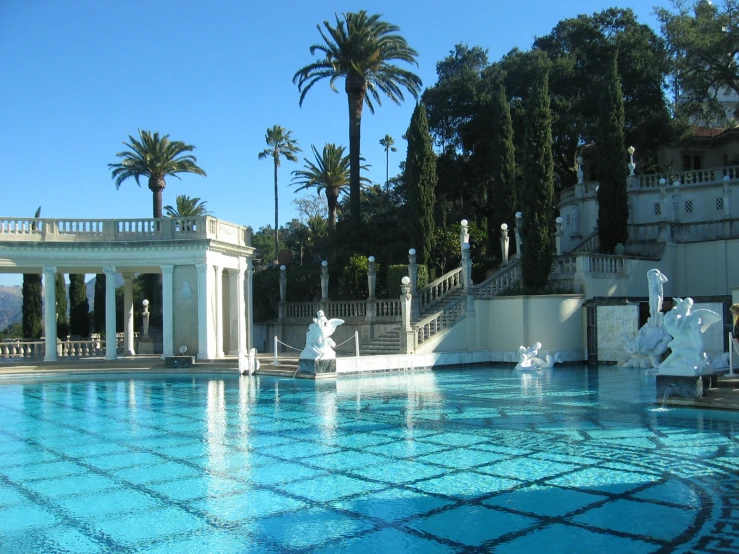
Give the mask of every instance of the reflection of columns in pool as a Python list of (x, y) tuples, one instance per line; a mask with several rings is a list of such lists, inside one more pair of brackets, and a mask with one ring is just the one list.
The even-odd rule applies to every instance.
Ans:
[(105, 266), (104, 271), (106, 278), (105, 301), (106, 317), (105, 315), (106, 345), (106, 349), (105, 360), (113, 360), (117, 359), (117, 341), (116, 318), (115, 289), (115, 284), (116, 266)]
[(56, 289), (55, 285), (57, 269), (56, 266), (43, 266), (44, 313), (45, 341), (45, 354), (44, 361), (57, 361), (57, 340), (56, 317)]
[(223, 380), (219, 379), (212, 379), (208, 381), (206, 417), (207, 433), (208, 473), (225, 471), (224, 459), (226, 448), (224, 440), (225, 439), (227, 419), (226, 413), (225, 392), (225, 384)]
[(133, 302), (132, 283), (134, 276), (132, 273), (123, 273), (124, 285), (124, 303), (123, 307), (124, 321), (124, 346), (123, 355), (135, 355), (134, 344), (134, 317)]
[(174, 356), (173, 339), (173, 327), (174, 323), (173, 312), (173, 275), (174, 265), (161, 265), (162, 275), (162, 299), (163, 321), (162, 337), (163, 357), (169, 357)]
[(223, 275), (223, 266), (215, 266), (215, 284), (214, 319), (215, 319), (214, 323), (216, 335), (216, 358), (223, 358), (224, 354), (223, 341), (224, 343), (223, 322), (223, 289), (222, 285)]

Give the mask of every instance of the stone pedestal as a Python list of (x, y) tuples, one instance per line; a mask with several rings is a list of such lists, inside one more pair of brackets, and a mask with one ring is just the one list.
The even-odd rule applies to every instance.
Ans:
[(320, 360), (302, 359), (299, 359), (297, 374), (298, 377), (310, 378), (319, 379), (317, 378), (335, 377), (336, 373), (336, 359)]
[(154, 342), (151, 338), (143, 337), (139, 339), (137, 350), (139, 355), (150, 355), (155, 354), (154, 349)]
[(682, 376), (656, 375), (657, 395), (656, 402), (662, 402), (665, 397), (665, 393), (667, 393), (667, 399), (674, 398), (682, 398), (693, 399), (702, 398), (704, 391), (704, 378), (710, 381), (711, 375), (692, 377)]
[(195, 356), (165, 356), (165, 367), (170, 368), (188, 368), (192, 366), (195, 362)]

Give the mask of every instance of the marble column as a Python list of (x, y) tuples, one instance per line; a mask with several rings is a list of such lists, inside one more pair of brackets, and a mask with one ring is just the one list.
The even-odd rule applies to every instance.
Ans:
[(56, 310), (56, 289), (55, 282), (57, 270), (56, 266), (43, 266), (44, 315), (45, 339), (45, 354), (44, 361), (57, 361), (57, 343)]
[(105, 360), (113, 360), (117, 359), (117, 335), (116, 324), (115, 283), (116, 270), (116, 266), (106, 266), (103, 268), (106, 278), (105, 301), (106, 316), (105, 314), (106, 348)]
[(216, 335), (216, 358), (224, 358), (224, 350), (223, 346), (224, 340), (223, 317), (223, 289), (222, 285), (223, 275), (223, 266), (215, 266), (215, 298), (214, 302), (215, 306), (214, 312), (215, 320), (214, 322)]
[(227, 268), (229, 289), (229, 345), (228, 356), (235, 356), (238, 354), (239, 344), (239, 312), (238, 307), (240, 295), (242, 299), (241, 301), (243, 304), (243, 290), (239, 290), (238, 281), (239, 273), (238, 269), (231, 268)]
[(174, 356), (174, 316), (173, 311), (174, 307), (173, 296), (173, 277), (174, 265), (161, 265), (162, 275), (162, 357), (169, 357)]
[(133, 273), (123, 273), (124, 285), (124, 303), (123, 307), (124, 319), (124, 349), (123, 354), (128, 356), (135, 355), (134, 344), (134, 320), (133, 297), (132, 285), (134, 276)]
[[(238, 348), (239, 352), (247, 353), (251, 348), (251, 342), (247, 327), (247, 308), (245, 305), (245, 292), (244, 288), (245, 280), (245, 275), (249, 268), (247, 262), (244, 258), (239, 258), (239, 262), (238, 271), (236, 277), (236, 286), (238, 291), (236, 304), (237, 320), (236, 324), (238, 330), (237, 334)], [(250, 295), (249, 297), (249, 305), (250, 303)]]
[[(253, 285), (254, 267), (251, 259), (246, 259), (244, 264), (245, 270), (245, 274), (240, 281), (240, 290), (244, 291), (243, 297), (245, 298), (246, 308), (245, 335), (246, 349), (250, 351), (254, 347), (253, 340)], [(242, 262), (240, 260), (240, 274), (242, 270), (241, 267)]]
[(208, 263), (196, 264), (198, 279), (198, 351), (197, 358), (203, 360), (215, 358), (215, 349), (214, 340), (212, 340), (212, 333), (210, 301), (210, 291), (212, 278), (212, 272)]

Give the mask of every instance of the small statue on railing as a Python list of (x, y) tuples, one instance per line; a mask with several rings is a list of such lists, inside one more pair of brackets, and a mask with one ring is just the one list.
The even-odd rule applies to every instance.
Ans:
[(330, 337), (338, 326), (345, 322), (341, 319), (327, 319), (323, 311), (319, 310), (309, 327), (306, 337), (306, 345), (300, 356), (301, 359), (317, 360), (326, 360), (335, 359), (336, 355), (333, 349), (336, 344)]

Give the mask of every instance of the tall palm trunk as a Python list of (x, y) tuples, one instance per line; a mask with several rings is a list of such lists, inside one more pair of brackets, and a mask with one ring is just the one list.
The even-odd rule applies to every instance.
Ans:
[(389, 153), (390, 147), (389, 145), (385, 147), (386, 151), (386, 194), (389, 194)]
[(361, 76), (351, 76), (346, 79), (345, 89), (348, 95), (349, 111), (349, 135), (350, 165), (350, 217), (353, 230), (358, 231), (360, 223), (361, 212), (360, 205), (360, 169), (361, 147), (361, 122), (362, 112), (366, 91), (366, 80)]
[(153, 194), (153, 218), (162, 218), (162, 193), (166, 186), (165, 178), (161, 176), (151, 176), (148, 185)]
[(279, 241), (278, 236), (278, 170), (279, 162), (278, 158), (275, 158), (274, 169), (274, 182), (275, 204), (275, 218), (274, 241), (275, 250), (274, 257), (274, 263), (278, 264)]
[(332, 234), (335, 231), (337, 206), (338, 202), (339, 189), (330, 188), (326, 188), (325, 193), (327, 198), (328, 208), (328, 220), (329, 230)]

